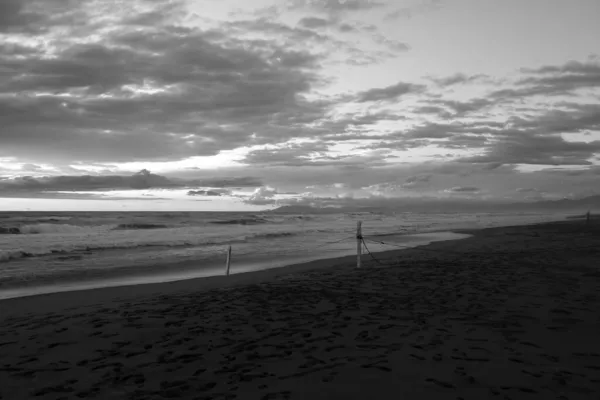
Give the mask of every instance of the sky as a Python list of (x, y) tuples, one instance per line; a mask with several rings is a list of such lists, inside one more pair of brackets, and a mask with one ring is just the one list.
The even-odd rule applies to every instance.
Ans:
[(285, 205), (329, 206), (355, 204), (391, 205), (406, 199), (524, 202), (600, 195), (600, 41), (600, 2), (594, 0), (167, 0), (1, 0), (0, 9), (0, 210), (169, 210), (228, 211), (264, 210)]

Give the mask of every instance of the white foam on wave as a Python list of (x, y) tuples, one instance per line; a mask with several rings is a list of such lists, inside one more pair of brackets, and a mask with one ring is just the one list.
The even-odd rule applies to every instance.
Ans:
[[(22, 234), (12, 234), (0, 235), (0, 263), (36, 256), (42, 256), (57, 253), (59, 258), (72, 252), (78, 253), (103, 251), (102, 257), (108, 256), (109, 250), (129, 249), (122, 253), (123, 262), (128, 262), (140, 252), (147, 254), (163, 253), (165, 257), (188, 257), (211, 247), (239, 243), (252, 243), (248, 246), (237, 246), (235, 254), (268, 253), (274, 251), (287, 251), (302, 247), (310, 248), (320, 246), (329, 241), (354, 237), (356, 220), (364, 220), (363, 233), (364, 237), (393, 234), (410, 234), (437, 229), (450, 230), (454, 228), (482, 227), (490, 223), (501, 225), (522, 223), (538, 221), (548, 217), (534, 216), (528, 218), (512, 216), (490, 217), (477, 219), (472, 215), (461, 216), (427, 215), (403, 215), (382, 220), (372, 220), (378, 217), (332, 215), (315, 217), (311, 220), (302, 221), (292, 220), (288, 223), (260, 224), (254, 225), (209, 224), (215, 217), (209, 216), (200, 221), (193, 221), (198, 225), (147, 229), (113, 229), (120, 224), (110, 224), (115, 218), (105, 219), (104, 224), (97, 226), (41, 223), (20, 226)], [(137, 218), (128, 220), (123, 227), (156, 225), (156, 218), (148, 219)], [(33, 263), (35, 259), (29, 259), (23, 263), (14, 263), (15, 268), (30, 268), (24, 264)], [(49, 259), (38, 259), (40, 265)], [(119, 260), (115, 260), (114, 265), (119, 264)], [(168, 223), (179, 223), (175, 220)]]
[(79, 226), (59, 224), (35, 224), (20, 227), (22, 234), (14, 235), (0, 235), (0, 263), (28, 257), (49, 255), (55, 253), (62, 254), (66, 253), (156, 247), (181, 248), (182, 247), (209, 246), (270, 240), (295, 236), (301, 232), (308, 233), (317, 231), (298, 228), (272, 226), (267, 228), (247, 227), (232, 228), (231, 226), (219, 227), (190, 226), (186, 227), (151, 229), (114, 229), (115, 225), (91, 226)]
[(13, 260), (25, 257), (24, 251), (20, 250), (0, 250), (0, 262), (4, 262)]
[(41, 224), (24, 225), (19, 228), (21, 234), (36, 234), (75, 233), (79, 234), (84, 233), (104, 232), (114, 228), (114, 226), (110, 225), (88, 226), (81, 226), (65, 224), (39, 223)]

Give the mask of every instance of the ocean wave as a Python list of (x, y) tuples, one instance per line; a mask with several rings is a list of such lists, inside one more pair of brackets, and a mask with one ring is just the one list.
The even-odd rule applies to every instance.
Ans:
[(82, 234), (100, 232), (108, 230), (112, 228), (111, 226), (80, 226), (65, 224), (60, 224), (40, 223), (42, 224), (24, 225), (18, 228), (21, 234), (53, 234), (60, 233), (64, 234), (75, 233)]
[(22, 258), (30, 257), (34, 256), (34, 254), (22, 251), (23, 250), (7, 250), (9, 251), (0, 250), (0, 262), (5, 262)]
[(201, 239), (189, 237), (174, 241), (159, 240), (151, 242), (137, 242), (125, 243), (121, 241), (112, 241), (107, 243), (93, 244), (89, 241), (77, 244), (72, 243), (67, 246), (54, 243), (47, 246), (37, 246), (26, 251), (21, 248), (0, 251), (0, 262), (7, 262), (29, 257), (41, 257), (55, 255), (65, 256), (90, 254), (94, 252), (137, 249), (152, 248), (159, 248), (170, 249), (192, 247), (201, 247), (222, 246), (238, 244), (243, 244), (260, 240), (297, 236), (300, 232), (294, 232), (282, 231), (280, 232), (266, 232), (224, 237), (223, 236), (200, 238)]
[(153, 229), (160, 229), (169, 228), (167, 227), (169, 226), (160, 224), (138, 223), (131, 223), (129, 224), (120, 224), (113, 228), (111, 229), (114, 230), (132, 230)]
[(227, 220), (217, 220), (209, 221), (209, 223), (213, 224), (236, 225), (246, 225), (263, 224), (271, 222), (266, 219), (258, 217), (254, 217), (252, 218), (229, 219)]
[(265, 239), (283, 237), (287, 237), (294, 236), (298, 234), (297, 232), (273, 232), (271, 233), (264, 233), (252, 235), (252, 238), (261, 239)]
[(6, 228), (4, 227), (0, 227), (0, 234), (20, 234), (21, 232), (19, 228), (13, 227)]

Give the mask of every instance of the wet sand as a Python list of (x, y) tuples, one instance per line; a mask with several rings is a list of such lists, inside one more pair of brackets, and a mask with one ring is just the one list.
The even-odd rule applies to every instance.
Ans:
[(486, 229), (472, 232), (473, 237), (456, 241), (438, 242), (419, 248), (375, 254), (383, 266), (365, 256), (362, 270), (354, 268), (355, 256), (251, 273), (176, 282), (63, 293), (0, 301), (0, 399), (163, 399), (365, 399), (598, 399), (600, 384), (600, 221), (570, 221), (530, 226)]

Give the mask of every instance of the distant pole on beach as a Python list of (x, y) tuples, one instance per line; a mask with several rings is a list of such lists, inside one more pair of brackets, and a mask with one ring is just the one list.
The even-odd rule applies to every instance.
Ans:
[(356, 235), (357, 241), (357, 268), (361, 268), (361, 263), (362, 243), (362, 221), (357, 221), (357, 231)]
[(589, 224), (591, 220), (591, 213), (589, 209), (588, 212), (586, 214), (586, 223)]
[(231, 257), (232, 249), (231, 245), (228, 246), (226, 265), (226, 275), (229, 276), (230, 270)]

